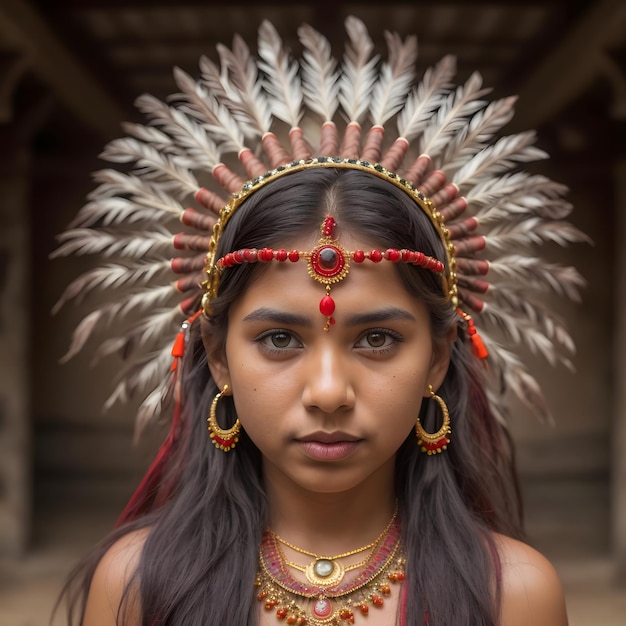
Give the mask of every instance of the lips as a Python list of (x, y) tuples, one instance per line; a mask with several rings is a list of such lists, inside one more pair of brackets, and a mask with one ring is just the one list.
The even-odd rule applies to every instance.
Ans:
[(319, 431), (297, 439), (302, 442), (316, 442), (328, 444), (332, 444), (342, 442), (355, 442), (360, 440), (360, 438), (340, 431), (328, 432)]
[(296, 441), (306, 455), (311, 458), (318, 461), (336, 461), (344, 459), (350, 456), (359, 446), (363, 439), (338, 431), (333, 433), (319, 432), (297, 439)]

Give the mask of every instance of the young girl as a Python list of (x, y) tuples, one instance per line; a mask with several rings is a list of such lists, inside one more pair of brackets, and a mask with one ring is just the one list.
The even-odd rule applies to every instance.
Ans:
[[(575, 291), (578, 275), (527, 256), (486, 257), (481, 248), (501, 248), (503, 232), (514, 232), (522, 243), (555, 231), (563, 242), (581, 235), (559, 220), (568, 212), (558, 186), (542, 177), (506, 171), (516, 162), (540, 155), (525, 133), (488, 146), (485, 137), (510, 118), (511, 98), (484, 109), (479, 81), (451, 91), (449, 59), (413, 88), (414, 40), (389, 35), (390, 59), (377, 74), (364, 25), (349, 17), (349, 43), (340, 74), (331, 63), (327, 43), (307, 26), (299, 31), (305, 51), (300, 77), (270, 24), (262, 25), (259, 46), (261, 75), (242, 41), (236, 38), (233, 52), (221, 47), (222, 71), (203, 60), (203, 80), (197, 83), (178, 71), (178, 109), (145, 98), (140, 102), (154, 126), (127, 126), (134, 138), (113, 142), (106, 152), (114, 161), (138, 161), (139, 174), (100, 173), (101, 187), (67, 236), (62, 254), (102, 241), (102, 231), (84, 231), (83, 225), (136, 223), (180, 211), (183, 222), (201, 232), (174, 236), (174, 246), (191, 252), (172, 261), (172, 270), (185, 274), (175, 286), (187, 296), (177, 309), (187, 316), (171, 350), (174, 362), (168, 378), (146, 399), (140, 419), (169, 398), (173, 418), (170, 434), (113, 533), (75, 573), (68, 588), (76, 624), (84, 626), (332, 625), (565, 626), (567, 620), (560, 583), (549, 561), (523, 542), (512, 448), (493, 389), (511, 388), (540, 410), (540, 393), (516, 356), (483, 334), (482, 320), (522, 329), (527, 343), (541, 343), (554, 353), (565, 335), (550, 329), (551, 315), (531, 298), (557, 275)], [(208, 211), (175, 208), (194, 183), (189, 168), (209, 170), (230, 198), (202, 187), (195, 195), (200, 206), (218, 213), (217, 224)], [(157, 323), (174, 315), (158, 310), (135, 330), (108, 345), (130, 353), (136, 345), (163, 334)], [(300, 127), (303, 98), (307, 108), (323, 117), (319, 148), (310, 148)], [(236, 151), (245, 170), (242, 176), (208, 156), (215, 137), (225, 151)], [(127, 266), (127, 283), (149, 272), (156, 233), (145, 235), (142, 265)], [(122, 396), (163, 360), (153, 353), (121, 382)], [(289, 153), (271, 132), (272, 115), (291, 126)], [(101, 322), (133, 307), (133, 295), (95, 313)], [(118, 233), (110, 249), (122, 253), (143, 243), (136, 229), (131, 240)], [(261, 136), (265, 163), (249, 147), (231, 141), (234, 136)], [(397, 115), (400, 137), (383, 148), (383, 124)], [(140, 292), (145, 305), (156, 307), (158, 288), (152, 285)], [(340, 133), (332, 120), (340, 102), (347, 125)], [(368, 111), (374, 125), (362, 139), (359, 124)], [(533, 271), (523, 297), (512, 287)], [(422, 157), (406, 156), (412, 141), (418, 142)], [(508, 282), (491, 278), (498, 266)], [(86, 340), (84, 329), (73, 350)]]

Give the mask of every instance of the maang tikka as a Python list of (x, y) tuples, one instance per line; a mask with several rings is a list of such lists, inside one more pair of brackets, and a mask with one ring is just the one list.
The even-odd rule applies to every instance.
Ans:
[(227, 268), (243, 263), (268, 262), (274, 260), (281, 262), (297, 262), (302, 258), (306, 259), (309, 276), (325, 286), (325, 295), (320, 299), (319, 310), (326, 318), (324, 330), (328, 331), (335, 320), (333, 316), (335, 309), (335, 302), (330, 293), (332, 285), (341, 282), (349, 273), (351, 261), (358, 264), (366, 260), (376, 263), (386, 260), (395, 263), (401, 262), (424, 268), (440, 274), (444, 271), (444, 262), (418, 251), (390, 248), (384, 251), (376, 249), (369, 251), (360, 250), (348, 251), (341, 246), (336, 238), (335, 229), (337, 225), (335, 218), (329, 215), (324, 220), (320, 228), (321, 236), (316, 246), (310, 252), (293, 249), (289, 251), (283, 248), (275, 250), (271, 248), (238, 250), (218, 259), (216, 266), (220, 272)]

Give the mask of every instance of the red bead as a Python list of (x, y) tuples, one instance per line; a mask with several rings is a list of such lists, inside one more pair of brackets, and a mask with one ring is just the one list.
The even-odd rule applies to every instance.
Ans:
[(367, 615), (369, 611), (369, 608), (367, 604), (364, 603), (359, 606), (360, 610), (363, 615)]
[(244, 260), (244, 254), (242, 250), (238, 250), (234, 252), (233, 253), (233, 258), (236, 263), (242, 263)]
[(334, 229), (336, 225), (335, 219), (331, 216), (327, 216), (324, 221), (322, 231), (323, 235), (329, 237), (333, 235)]
[(320, 302), (319, 309), (322, 314), (323, 315), (328, 317), (332, 315), (335, 309), (335, 302), (329, 295), (325, 295)]
[(379, 250), (372, 250), (369, 255), (370, 260), (376, 263), (380, 262), (382, 260), (383, 256), (382, 252)]
[(385, 253), (385, 259), (389, 260), (393, 262), (398, 262), (400, 259), (400, 252), (396, 249), (388, 249)]
[(288, 253), (288, 257), (291, 262), (295, 262), (299, 260), (300, 256), (298, 250), (294, 249)]
[(256, 249), (245, 249), (244, 252), (244, 260), (248, 262), (256, 262), (258, 253)]
[(279, 262), (283, 262), (287, 260), (287, 251), (284, 249), (280, 249), (276, 251), (276, 258)]
[(389, 595), (391, 591), (389, 585), (385, 584), (384, 584), (380, 586), (380, 588), (381, 592), (385, 595)]
[(353, 260), (357, 263), (359, 263), (363, 262), (365, 258), (365, 254), (363, 250), (357, 250), (353, 252), (352, 256)]
[(404, 581), (405, 579), (405, 574), (402, 572), (397, 572), (396, 575), (396, 580), (400, 582)]
[(258, 260), (264, 262), (268, 262), (272, 260), (273, 260), (273, 252), (272, 248), (264, 248), (258, 252)]
[(288, 611), (284, 607), (280, 607), (282, 608), (277, 609), (276, 614), (277, 618), (283, 620), (281, 619), (286, 619)]
[(409, 250), (403, 249), (399, 252), (401, 253), (401, 258), (403, 262), (410, 262), (411, 258), (411, 253)]
[(374, 594), (372, 597), (372, 603), (377, 607), (382, 607), (384, 604), (384, 600), (380, 595)]

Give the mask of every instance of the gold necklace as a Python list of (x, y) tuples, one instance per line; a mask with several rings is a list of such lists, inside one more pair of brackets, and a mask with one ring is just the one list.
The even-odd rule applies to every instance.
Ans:
[(390, 595), (393, 584), (402, 583), (405, 577), (405, 559), (400, 548), (400, 524), (395, 514), (385, 534), (379, 538), (363, 569), (353, 580), (328, 586), (313, 584), (305, 584), (293, 578), (281, 553), (280, 544), (269, 530), (264, 533), (259, 556), (259, 570), (255, 583), (259, 589), (257, 596), (267, 611), (274, 611), (278, 620), (298, 626), (342, 626), (353, 623), (356, 614), (368, 615), (370, 607), (382, 608), (386, 597)]
[(385, 528), (374, 541), (362, 547), (333, 556), (326, 556), (317, 554), (299, 547), (287, 541), (273, 531), (268, 531), (276, 541), (301, 554), (314, 558), (306, 567), (286, 559), (279, 545), (278, 547), (280, 555), (285, 564), (303, 573), (311, 584), (322, 586), (334, 586), (341, 582), (346, 572), (355, 570), (366, 565), (370, 557), (351, 565), (345, 566), (339, 562), (339, 559), (347, 558), (365, 551), (374, 549), (388, 533), (397, 516), (397, 503), (392, 517)]

